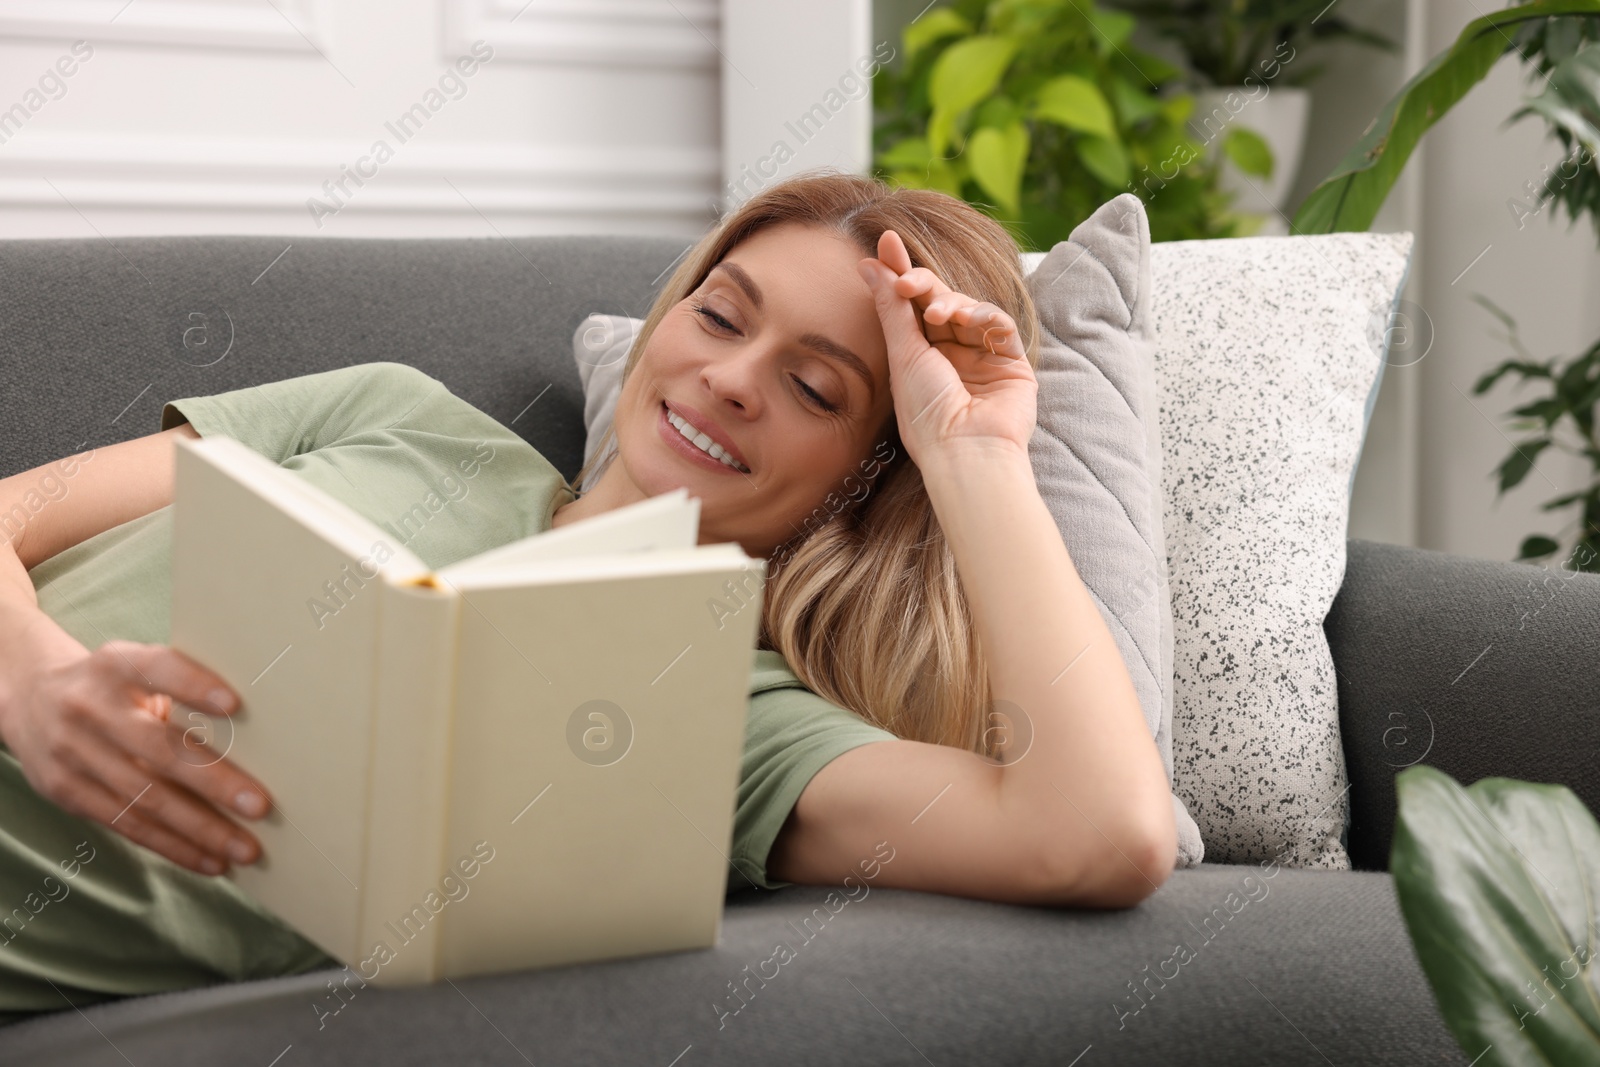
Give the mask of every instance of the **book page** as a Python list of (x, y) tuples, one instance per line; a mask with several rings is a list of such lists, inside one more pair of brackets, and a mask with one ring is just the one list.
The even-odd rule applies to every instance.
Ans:
[(453, 582), (484, 570), (506, 571), (524, 563), (583, 556), (652, 551), (695, 546), (698, 536), (700, 499), (688, 497), (687, 490), (680, 488), (649, 499), (494, 548), (441, 569), (439, 575)]

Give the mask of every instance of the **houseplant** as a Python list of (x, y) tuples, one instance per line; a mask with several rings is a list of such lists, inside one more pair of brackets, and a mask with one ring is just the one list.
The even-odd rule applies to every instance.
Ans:
[[(1302, 204), (1291, 225), (1295, 234), (1367, 229), (1423, 134), (1509, 53), (1525, 62), (1531, 78), (1544, 78), (1543, 89), (1511, 117), (1543, 116), (1567, 153), (1539, 186), (1510, 201), (1520, 226), (1550, 203), (1566, 208), (1573, 222), (1588, 211), (1600, 237), (1600, 42), (1600, 0), (1536, 0), (1477, 18), (1462, 31), (1454, 45), (1434, 58), (1392, 98), (1337, 167)], [(1483, 394), (1507, 374), (1542, 383), (1551, 391), (1514, 410), (1515, 427), (1535, 434), (1516, 443), (1498, 469), (1502, 494), (1522, 481), (1546, 448), (1565, 448), (1588, 459), (1593, 473), (1587, 487), (1544, 503), (1544, 510), (1579, 508), (1570, 558), (1573, 570), (1600, 571), (1600, 441), (1595, 432), (1596, 405), (1600, 403), (1600, 341), (1572, 360), (1537, 360), (1521, 350), (1513, 333), (1508, 338), (1520, 352), (1479, 379), (1473, 392)], [(1521, 543), (1518, 560), (1544, 560), (1563, 550), (1559, 539), (1535, 533)], [(1478, 301), (1514, 329), (1511, 319), (1481, 296)], [(1562, 441), (1565, 419), (1576, 432), (1574, 441)]]
[(1116, 8), (1131, 13), (1184, 52), (1197, 105), (1191, 126), (1212, 152), (1223, 153), (1222, 187), (1237, 193), (1236, 209), (1262, 216), (1267, 232), (1282, 233), (1281, 211), (1300, 166), (1310, 109), (1309, 85), (1324, 69), (1306, 56), (1322, 44), (1342, 40), (1392, 51), (1398, 48), (1392, 40), (1347, 21), (1325, 0), (1114, 0)]
[(1129, 190), (1146, 203), (1152, 241), (1235, 236), (1238, 222), (1217, 182), (1217, 171), (1185, 129), (1194, 99), (1174, 90), (1182, 71), (1131, 46), (1132, 16), (1099, 8), (1090, 0), (957, 0), (926, 11), (904, 29), (900, 65), (881, 68), (874, 80), (875, 173), (901, 185), (938, 189), (969, 201), (1008, 225), (1025, 249), (1048, 250), (1105, 201)]

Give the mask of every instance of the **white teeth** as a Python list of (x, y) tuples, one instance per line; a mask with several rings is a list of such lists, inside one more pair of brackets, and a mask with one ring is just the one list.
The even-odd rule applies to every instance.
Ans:
[(695, 444), (701, 449), (724, 464), (744, 473), (749, 473), (748, 469), (734, 461), (731, 456), (707, 435), (698, 431), (684, 419), (668, 409), (667, 416), (669, 423), (677, 429), (681, 435)]

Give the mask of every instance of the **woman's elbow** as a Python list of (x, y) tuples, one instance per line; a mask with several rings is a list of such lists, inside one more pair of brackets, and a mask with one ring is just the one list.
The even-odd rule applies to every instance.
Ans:
[(1044, 853), (1040, 903), (1064, 906), (1115, 909), (1134, 907), (1156, 892), (1175, 869), (1177, 860), (1176, 829), (1169, 802), (1165, 817), (1155, 816), (1109, 836), (1096, 832), (1090, 840), (1080, 839), (1079, 847), (1069, 850), (1058, 847)]

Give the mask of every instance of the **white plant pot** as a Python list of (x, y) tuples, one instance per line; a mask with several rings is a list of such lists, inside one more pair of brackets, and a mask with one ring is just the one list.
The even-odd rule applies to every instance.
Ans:
[(1309, 89), (1288, 86), (1274, 87), (1264, 81), (1253, 86), (1213, 87), (1195, 91), (1196, 105), (1189, 121), (1191, 132), (1212, 156), (1221, 151), (1223, 140), (1234, 127), (1243, 127), (1259, 135), (1267, 144), (1275, 161), (1271, 177), (1266, 179), (1244, 174), (1224, 156), (1220, 177), (1221, 187), (1236, 194), (1232, 210), (1264, 216), (1259, 234), (1286, 235), (1289, 227), (1282, 211), (1301, 164), (1311, 102)]

